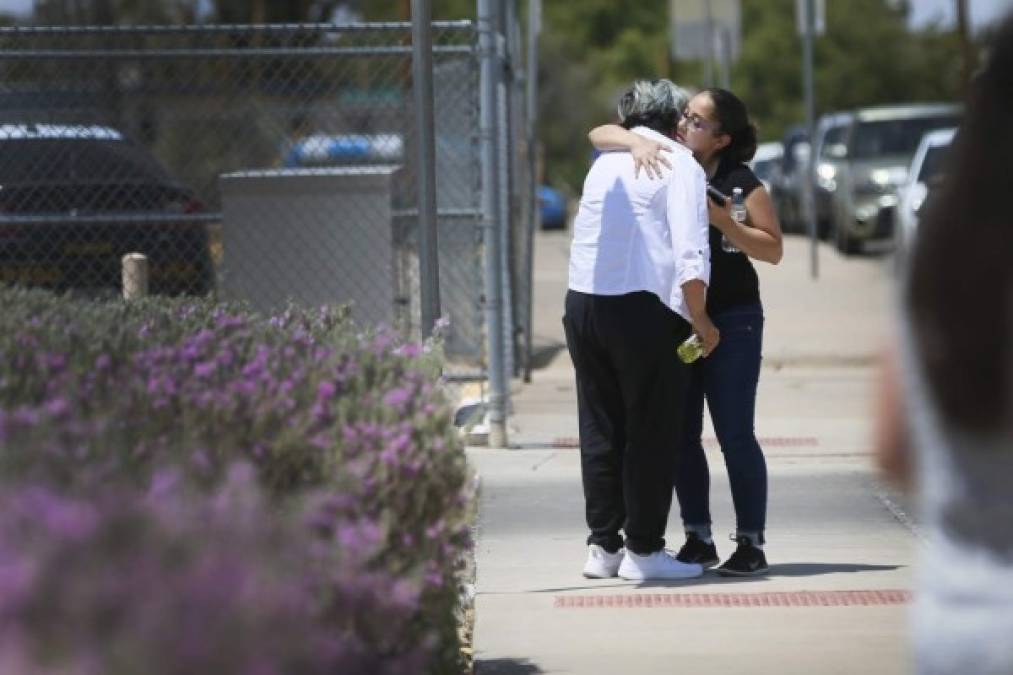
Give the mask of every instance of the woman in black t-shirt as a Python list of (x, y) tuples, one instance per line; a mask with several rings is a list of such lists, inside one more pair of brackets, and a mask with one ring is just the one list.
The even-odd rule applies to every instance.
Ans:
[[(713, 186), (729, 197), (740, 187), (745, 198), (746, 218), (742, 224), (733, 220), (730, 203), (719, 205), (709, 199), (711, 274), (706, 311), (720, 331), (721, 341), (712, 353), (692, 365), (676, 485), (687, 540), (676, 557), (683, 562), (697, 562), (709, 567), (720, 562), (712, 539), (709, 503), (710, 472), (701, 439), (705, 398), (728, 471), (736, 517), (736, 550), (717, 571), (727, 576), (749, 576), (766, 573), (767, 564), (763, 549), (767, 502), (767, 476), (765, 460), (754, 433), (755, 401), (760, 369), (764, 317), (760, 299), (758, 279), (750, 258), (777, 264), (782, 256), (782, 233), (769, 194), (746, 164), (756, 149), (756, 131), (741, 100), (727, 90), (715, 88), (703, 90), (689, 101), (678, 128), (678, 141), (693, 151)], [(617, 126), (609, 125), (592, 130), (589, 138), (601, 150), (628, 149), (648, 175), (661, 175), (659, 164), (669, 165), (660, 152), (667, 150), (662, 144), (629, 132)]]

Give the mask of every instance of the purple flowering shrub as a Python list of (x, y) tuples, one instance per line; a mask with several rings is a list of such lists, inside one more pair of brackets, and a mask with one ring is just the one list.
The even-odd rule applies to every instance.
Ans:
[(43, 487), (9, 488), (0, 495), (0, 673), (99, 675), (229, 673), (237, 675), (422, 672), (429, 658), (425, 644), (380, 648), (365, 639), (358, 624), (364, 617), (376, 627), (382, 623), (391, 640), (404, 635), (406, 620), (419, 604), (417, 588), (387, 572), (363, 573), (364, 549), (327, 546), (328, 539), (301, 524), (318, 517), (312, 499), (298, 512), (280, 513), (264, 500), (248, 465), (231, 466), (222, 484), (210, 492), (190, 494), (174, 470), (160, 472), (147, 494), (122, 489), (85, 498), (64, 496)]
[(453, 672), (459, 659), (455, 615), (459, 597), (456, 574), (464, 551), (470, 546), (467, 523), (470, 493), (464, 454), (451, 419), (451, 411), (437, 383), (440, 361), (438, 345), (417, 346), (388, 331), (360, 331), (340, 309), (291, 310), (266, 319), (239, 306), (192, 300), (150, 300), (139, 303), (83, 303), (37, 291), (0, 290), (0, 471), (0, 478), (85, 498), (110, 489), (144, 492), (167, 466), (178, 472), (193, 491), (214, 491), (236, 460), (251, 464), (262, 487), (281, 509), (311, 492), (319, 501), (313, 526), (344, 557), (356, 550), (367, 554), (360, 566), (333, 571), (354, 576), (367, 585), (388, 575), (399, 580), (398, 592), (419, 594), (403, 631), (389, 632), (390, 622), (367, 610), (372, 596), (364, 596), (362, 617), (355, 624), (361, 638), (383, 652), (392, 634), (401, 649), (430, 645), (433, 672)]

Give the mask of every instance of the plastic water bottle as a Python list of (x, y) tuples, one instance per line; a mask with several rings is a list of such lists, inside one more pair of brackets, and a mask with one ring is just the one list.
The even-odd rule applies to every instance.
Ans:
[(703, 354), (703, 345), (701, 339), (696, 333), (694, 333), (679, 345), (676, 350), (678, 356), (682, 362), (688, 364), (693, 362), (700, 358)]
[[(744, 197), (742, 188), (734, 187), (732, 193), (731, 217), (738, 223), (744, 223), (746, 219), (747, 213), (744, 201)], [(725, 252), (736, 253), (741, 251), (724, 235), (722, 235), (722, 248)]]

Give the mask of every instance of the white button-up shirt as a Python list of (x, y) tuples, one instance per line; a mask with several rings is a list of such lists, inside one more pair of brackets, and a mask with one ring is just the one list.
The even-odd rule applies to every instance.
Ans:
[(600, 295), (620, 295), (638, 291), (648, 291), (655, 294), (669, 307), (688, 321), (690, 316), (681, 285), (696, 278), (709, 285), (710, 257), (705, 173), (687, 148), (646, 127), (635, 127), (633, 132), (668, 145), (674, 150), (665, 155), (672, 165), (660, 178), (647, 178), (645, 170), (635, 179), (633, 157), (627, 152), (608, 152), (599, 156), (586, 177), (578, 212), (574, 221), (569, 267), (569, 288), (579, 292)]

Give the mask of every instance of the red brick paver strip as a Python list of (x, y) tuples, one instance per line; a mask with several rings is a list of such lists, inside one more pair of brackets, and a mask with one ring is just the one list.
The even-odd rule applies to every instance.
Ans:
[(675, 607), (679, 608), (750, 607), (830, 607), (899, 605), (908, 603), (912, 597), (909, 590), (853, 590), (849, 591), (814, 591), (747, 593), (629, 593), (625, 594), (556, 596), (554, 606), (558, 608), (581, 609), (604, 608), (658, 608)]

